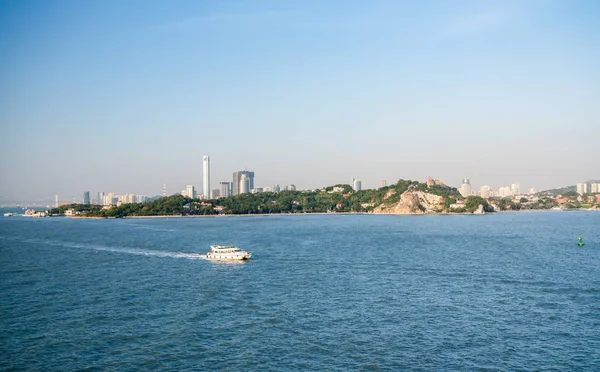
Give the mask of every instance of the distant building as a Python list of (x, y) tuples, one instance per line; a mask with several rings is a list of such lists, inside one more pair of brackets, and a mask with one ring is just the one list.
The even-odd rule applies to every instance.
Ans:
[(239, 195), (241, 192), (241, 184), (242, 176), (245, 175), (248, 182), (249, 187), (247, 192), (254, 188), (254, 176), (255, 176), (254, 172), (248, 171), (239, 171), (233, 173), (232, 195)]
[(239, 183), (239, 194), (244, 194), (249, 193), (251, 189), (249, 176), (247, 174), (243, 173), (241, 176)]
[(502, 197), (507, 197), (512, 196), (512, 192), (510, 187), (506, 186), (507, 187), (500, 187), (498, 191), (499, 196)]
[(264, 189), (262, 188), (255, 188), (251, 190), (251, 193), (260, 193), (264, 192)]
[(354, 191), (360, 191), (362, 187), (361, 182), (361, 180), (353, 178), (352, 179), (352, 186)]
[(186, 185), (186, 188), (185, 193), (187, 197), (194, 199), (196, 198), (196, 194), (195, 187), (192, 185)]
[(90, 205), (90, 192), (88, 191), (84, 191), (83, 196), (83, 205)]
[(385, 180), (384, 179), (381, 183), (381, 187), (386, 187), (387, 185), (387, 181)]
[(203, 156), (203, 190), (205, 198), (209, 199), (211, 198), (210, 193), (210, 158), (208, 155), (204, 155), (206, 156)]
[(279, 184), (275, 184), (273, 187), (272, 191), (277, 193), (280, 192), (281, 188), (280, 188)]
[(220, 190), (218, 189), (213, 189), (212, 192), (212, 196), (211, 194), (212, 199), (216, 199), (220, 197)]
[(590, 186), (590, 192), (593, 193), (600, 193), (600, 183), (592, 183)]
[(463, 179), (462, 182), (461, 186), (459, 190), (460, 194), (464, 197), (467, 197), (471, 195), (471, 187), (470, 180), (468, 179)]
[(135, 195), (133, 194), (126, 194), (117, 198), (120, 202), (122, 204), (128, 204), (135, 203), (136, 201)]
[(113, 199), (111, 195), (105, 194), (103, 197), (102, 205), (104, 206), (108, 206), (113, 205)]
[(220, 182), (220, 197), (227, 197), (231, 196), (231, 183), (229, 182)]
[(483, 198), (489, 198), (491, 195), (491, 191), (492, 193), (491, 187), (487, 185), (485, 185), (480, 188), (480, 196)]
[(103, 201), (102, 205), (106, 206), (117, 205), (119, 198), (114, 196), (116, 195), (113, 193), (108, 193), (103, 196)]
[(286, 185), (285, 190), (290, 191), (296, 191), (296, 186), (293, 184), (291, 184), (287, 186)]
[(578, 183), (576, 187), (577, 191), (578, 194), (582, 195), (588, 193), (588, 184), (586, 183)]
[(511, 184), (511, 193), (513, 196), (516, 195), (520, 195), (520, 189), (519, 184)]

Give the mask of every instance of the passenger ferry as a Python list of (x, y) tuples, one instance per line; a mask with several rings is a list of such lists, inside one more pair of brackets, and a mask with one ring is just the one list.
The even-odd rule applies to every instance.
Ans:
[(211, 245), (211, 251), (206, 254), (206, 259), (213, 260), (248, 260), (251, 256), (251, 252), (244, 251), (239, 248), (235, 246), (229, 246)]

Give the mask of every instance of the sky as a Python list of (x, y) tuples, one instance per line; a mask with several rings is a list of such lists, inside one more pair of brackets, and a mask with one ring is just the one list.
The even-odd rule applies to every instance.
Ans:
[(548, 189), (600, 178), (600, 2), (539, 0), (471, 1), (228, 1), (78, 0), (32, 1), (0, 0), (0, 200), (52, 200), (57, 193), (61, 200), (81, 200), (83, 191), (159, 195), (165, 183), (170, 195), (192, 183), (202, 193), (202, 155), (211, 155), (211, 185), (217, 189), (219, 181), (231, 181), (234, 170), (254, 170), (256, 187), (294, 184), (300, 189), (312, 189), (361, 179), (363, 188), (378, 188), (384, 179), (390, 184), (401, 178), (425, 181), (429, 175), (455, 187), (468, 177), (474, 187), (520, 184), (522, 188)]

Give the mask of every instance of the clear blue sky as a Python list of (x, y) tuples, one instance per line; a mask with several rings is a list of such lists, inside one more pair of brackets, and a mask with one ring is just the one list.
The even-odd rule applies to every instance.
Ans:
[(293, 183), (302, 189), (349, 182), (351, 176), (362, 179), (364, 188), (378, 187), (383, 179), (393, 184), (398, 178), (425, 180), (428, 175), (458, 187), (461, 178), (471, 178), (474, 186), (489, 185), (495, 188), (518, 181), (523, 188), (547, 188), (572, 184), (600, 176), (600, 2), (596, 1), (227, 1), (26, 1), (0, 0), (0, 198), (34, 201), (58, 193), (63, 200), (80, 198), (83, 190), (157, 195), (165, 182), (172, 194), (193, 183), (202, 192), (202, 154), (212, 158), (212, 184), (230, 179), (233, 171), (245, 169), (256, 171), (256, 187)]

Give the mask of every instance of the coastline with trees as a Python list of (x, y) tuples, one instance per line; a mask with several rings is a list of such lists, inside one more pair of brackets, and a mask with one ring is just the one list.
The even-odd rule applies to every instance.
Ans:
[(394, 214), (412, 215), (425, 214), (482, 214), (501, 211), (546, 210), (555, 209), (560, 206), (564, 209), (597, 208), (600, 200), (584, 199), (577, 195), (562, 195), (558, 200), (549, 196), (509, 198), (484, 198), (477, 196), (462, 197), (456, 188), (445, 185), (439, 181), (423, 183), (401, 179), (394, 184), (376, 189), (354, 191), (350, 185), (340, 184), (310, 191), (290, 191), (251, 193), (215, 199), (201, 200), (189, 198), (178, 194), (160, 198), (144, 203), (124, 203), (117, 206), (110, 206), (71, 204), (48, 210), (50, 216), (66, 216), (92, 218), (192, 217), (197, 216), (317, 214), (331, 213)]

